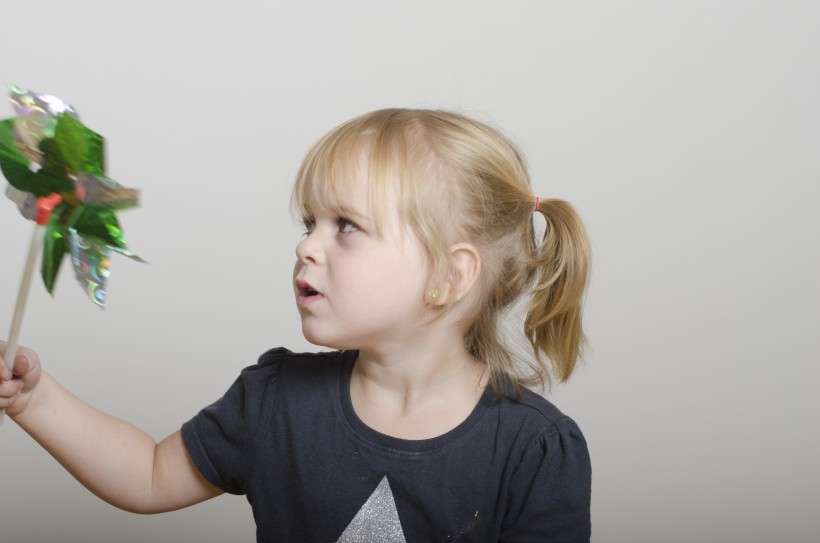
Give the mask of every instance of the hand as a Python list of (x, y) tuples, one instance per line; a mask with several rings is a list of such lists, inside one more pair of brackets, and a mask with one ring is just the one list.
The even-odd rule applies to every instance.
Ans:
[(0, 341), (0, 409), (6, 409), (6, 413), (12, 417), (20, 414), (27, 408), (41, 376), (41, 368), (38, 355), (34, 351), (22, 347), (18, 348), (14, 363), (13, 370), (8, 367), (3, 358), (7, 345), (5, 341)]

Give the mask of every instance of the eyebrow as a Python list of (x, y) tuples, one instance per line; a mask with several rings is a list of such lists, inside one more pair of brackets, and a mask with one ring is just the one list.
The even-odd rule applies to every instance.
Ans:
[(343, 204), (335, 204), (327, 207), (336, 214), (347, 216), (355, 217), (361, 219), (368, 219), (368, 216), (358, 211), (354, 208), (347, 206)]

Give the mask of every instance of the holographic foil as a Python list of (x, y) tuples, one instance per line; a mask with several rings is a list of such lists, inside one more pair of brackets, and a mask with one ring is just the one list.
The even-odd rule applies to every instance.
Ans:
[(6, 189), (6, 194), (9, 199), (16, 204), (23, 217), (29, 220), (35, 220), (37, 213), (37, 200), (33, 194), (23, 191), (17, 189), (11, 185), (8, 185)]
[(104, 207), (112, 209), (123, 209), (139, 205), (139, 191), (137, 190), (123, 187), (113, 180), (105, 176), (96, 176), (87, 172), (81, 172), (76, 175), (76, 192), (83, 204)]
[(110, 274), (109, 268), (111, 250), (105, 245), (85, 238), (79, 235), (75, 229), (69, 229), (70, 237), (69, 244), (75, 276), (93, 302), (102, 308), (105, 308), (107, 296), (106, 284)]
[(40, 150), (40, 142), (45, 139), (54, 137), (58, 119), (65, 113), (77, 119), (77, 113), (72, 106), (53, 96), (32, 92), (20, 87), (10, 86), (10, 99), (17, 115), (15, 126), (15, 136), (18, 147), (25, 156), (37, 164), (41, 164), (43, 156)]

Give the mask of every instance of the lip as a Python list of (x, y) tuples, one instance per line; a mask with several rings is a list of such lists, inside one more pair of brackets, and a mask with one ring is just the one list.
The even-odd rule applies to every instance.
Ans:
[(308, 305), (324, 298), (323, 294), (318, 291), (309, 283), (301, 279), (297, 279), (294, 283), (296, 292), (296, 297), (297, 305), (302, 306)]

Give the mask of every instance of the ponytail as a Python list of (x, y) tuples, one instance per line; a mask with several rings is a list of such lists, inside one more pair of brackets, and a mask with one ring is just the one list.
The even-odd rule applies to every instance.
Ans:
[(551, 363), (554, 375), (562, 381), (568, 380), (582, 352), (585, 342), (581, 321), (583, 297), (588, 278), (590, 263), (589, 244), (586, 232), (580, 219), (572, 206), (566, 201), (554, 199), (539, 199), (535, 210), (546, 218), (546, 229), (540, 244), (536, 244), (531, 265), (535, 278), (524, 324), (525, 335), (531, 344), (537, 357), (546, 356)]

